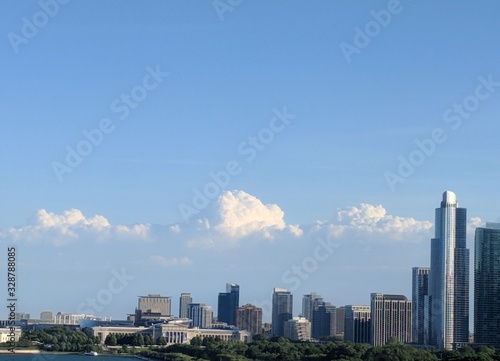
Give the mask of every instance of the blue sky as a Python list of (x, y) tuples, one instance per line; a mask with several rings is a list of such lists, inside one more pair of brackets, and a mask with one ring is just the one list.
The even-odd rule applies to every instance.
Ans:
[[(434, 212), (445, 190), (454, 190), (461, 206), (467, 208), (471, 226), (500, 219), (497, 190), (500, 98), (499, 4), (490, 0), (479, 5), (466, 1), (374, 1), (367, 3), (343, 1), (244, 1), (240, 2), (148, 1), (5, 1), (0, 3), (1, 106), (0, 159), (0, 235), (4, 250), (11, 245), (18, 247), (19, 310), (37, 315), (42, 310), (74, 312), (87, 298), (105, 294), (114, 271), (125, 269), (132, 279), (94, 314), (122, 318), (133, 311), (139, 294), (158, 293), (174, 297), (174, 311), (181, 292), (191, 292), (195, 300), (216, 306), (217, 293), (224, 291), (226, 281), (241, 284), (241, 301), (266, 304), (274, 287), (294, 288), (296, 314), (303, 294), (316, 291), (335, 304), (368, 304), (370, 292), (411, 294), (411, 266), (428, 265)], [(295, 265), (307, 265), (314, 258), (319, 239), (329, 238), (337, 246), (297, 283), (287, 277)], [(212, 182), (211, 173), (226, 172), (229, 165), (234, 171), (204, 207), (193, 207), (194, 189), (202, 192)], [(74, 167), (67, 164), (68, 149), (78, 151), (87, 151)], [(84, 134), (100, 127), (107, 130), (91, 145)], [(197, 211), (185, 220), (180, 209), (185, 205)], [(274, 120), (277, 114), (289, 114), (281, 124)], [(412, 159), (415, 163), (410, 170), (399, 165)], [(345, 46), (357, 49), (346, 57)], [(416, 143), (428, 144), (424, 154)]]

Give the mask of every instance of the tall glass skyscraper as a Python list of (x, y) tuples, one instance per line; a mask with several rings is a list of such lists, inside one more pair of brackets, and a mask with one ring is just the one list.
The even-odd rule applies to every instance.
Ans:
[(219, 293), (218, 300), (218, 321), (227, 323), (229, 325), (236, 325), (236, 310), (239, 306), (239, 285), (234, 283), (226, 283), (226, 293)]
[(417, 344), (428, 344), (429, 312), (429, 304), (428, 280), (430, 269), (427, 267), (413, 267), (412, 270), (412, 334), (413, 342)]
[(286, 321), (292, 319), (293, 303), (293, 296), (288, 290), (280, 288), (274, 288), (273, 292), (272, 305), (272, 335), (277, 336), (284, 336), (284, 326)]
[(477, 228), (475, 232), (474, 285), (475, 289), (474, 298), (474, 331), (475, 343), (500, 348), (500, 256), (500, 224), (496, 223), (487, 223), (485, 227)]
[(467, 343), (469, 338), (469, 315), (469, 251), (466, 247), (466, 209), (458, 207), (456, 195), (450, 191), (443, 192), (443, 197), (440, 207), (435, 210), (435, 237), (431, 241), (431, 267), (429, 280), (430, 308), (430, 343), (442, 349), (452, 349), (457, 345)]

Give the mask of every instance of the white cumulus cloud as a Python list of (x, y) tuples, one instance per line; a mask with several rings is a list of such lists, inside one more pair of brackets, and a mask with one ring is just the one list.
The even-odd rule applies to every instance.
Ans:
[(201, 217), (193, 221), (193, 226), (197, 234), (193, 235), (190, 239), (189, 244), (193, 245), (208, 247), (220, 245), (236, 244), (240, 239), (251, 237), (258, 239), (272, 240), (282, 234), (290, 235), (296, 237), (302, 235), (302, 231), (298, 225), (287, 225), (284, 219), (284, 212), (277, 204), (264, 204), (260, 199), (241, 190), (224, 191), (213, 204), (207, 209), (203, 213)]
[(406, 241), (415, 242), (420, 241), (424, 238), (429, 238), (431, 234), (430, 231), (433, 226), (432, 222), (426, 221), (420, 221), (413, 218), (406, 218), (388, 214), (385, 208), (381, 205), (373, 205), (364, 203), (357, 206), (353, 206), (337, 210), (336, 220), (331, 222), (316, 222), (311, 228), (311, 232), (315, 234), (319, 233), (336, 239), (357, 240), (362, 242), (375, 240), (384, 241)]
[(96, 215), (92, 217), (86, 217), (80, 210), (76, 209), (67, 210), (60, 214), (56, 214), (41, 208), (28, 222), (26, 225), (18, 227), (12, 227), (4, 231), (0, 232), (0, 238), (15, 241), (38, 242), (48, 242), (58, 246), (66, 244), (79, 239), (102, 241), (113, 239), (134, 239), (145, 240), (149, 238), (149, 225), (140, 224), (131, 226), (118, 225), (112, 226), (106, 218), (100, 215)]

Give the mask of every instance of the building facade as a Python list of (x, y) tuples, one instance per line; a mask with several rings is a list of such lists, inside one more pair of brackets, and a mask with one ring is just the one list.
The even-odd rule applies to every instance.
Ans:
[(217, 318), (218, 322), (224, 322), (230, 325), (236, 325), (236, 310), (239, 306), (239, 285), (234, 283), (226, 283), (226, 293), (219, 293), (218, 300), (218, 316)]
[(474, 278), (474, 343), (500, 348), (500, 223), (487, 223), (485, 227), (476, 228), (475, 235)]
[(336, 330), (336, 307), (328, 302), (324, 302), (321, 298), (321, 301), (317, 301), (313, 309), (312, 316), (312, 320), (311, 324), (312, 329), (311, 333), (313, 338), (318, 339), (333, 336), (337, 333)]
[(344, 335), (345, 319), (345, 310), (346, 310), (345, 306), (341, 306), (336, 308), (336, 336), (337, 336), (343, 339)]
[(412, 343), (412, 308), (411, 301), (402, 295), (388, 295), (380, 293), (371, 293), (371, 333), (370, 337), (372, 346), (383, 346), (392, 338), (397, 338), (398, 341), (405, 343)]
[(147, 296), (140, 296), (138, 300), (138, 309), (144, 314), (150, 313), (155, 314), (159, 314), (164, 317), (171, 315), (171, 297), (164, 297), (158, 294), (150, 294)]
[(428, 285), (430, 269), (429, 267), (414, 267), (412, 270), (412, 342), (416, 344), (425, 345), (429, 343), (429, 339), (428, 335), (429, 331), (429, 285)]
[(312, 314), (313, 310), (316, 300), (321, 299), (320, 295), (316, 293), (311, 293), (309, 294), (303, 295), (302, 300), (302, 316), (309, 320), (310, 321), (312, 321)]
[(248, 304), (237, 308), (236, 313), (236, 325), (239, 329), (248, 331), (252, 334), (258, 334), (262, 333), (262, 308), (259, 308), (253, 305)]
[(466, 209), (458, 207), (457, 197), (453, 192), (445, 191), (440, 207), (435, 210), (435, 237), (431, 241), (431, 268), (429, 276), (430, 324), (430, 344), (436, 346), (440, 349), (453, 349), (456, 345), (468, 343), (469, 337), (469, 251), (466, 247)]
[(361, 343), (370, 343), (371, 323), (371, 315), (370, 306), (345, 305), (345, 310), (344, 335), (344, 341), (348, 342)]
[(191, 320), (190, 327), (203, 328), (209, 328), (212, 326), (213, 316), (213, 312), (211, 307), (201, 303), (190, 303), (189, 306), (189, 311), (188, 318)]
[(286, 321), (292, 319), (293, 305), (293, 296), (288, 290), (280, 288), (274, 288), (273, 292), (272, 305), (272, 335), (277, 336), (284, 336), (284, 326)]
[(311, 322), (304, 317), (294, 317), (291, 319), (286, 321), (284, 325), (284, 337), (285, 337), (291, 340), (302, 341), (309, 341), (311, 338)]
[(192, 303), (192, 298), (190, 294), (191, 293), (181, 293), (181, 295), (179, 301), (179, 317), (182, 318), (188, 318), (189, 312), (189, 304)]

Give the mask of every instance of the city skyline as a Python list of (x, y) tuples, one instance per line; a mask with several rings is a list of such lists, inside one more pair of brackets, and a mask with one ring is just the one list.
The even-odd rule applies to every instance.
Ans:
[[(5, 0), (0, 3), (1, 90), (0, 182), (0, 269), (7, 270), (7, 248), (16, 248), (16, 311), (37, 314), (47, 309), (69, 313), (81, 312), (120, 319), (134, 310), (137, 295), (158, 294), (172, 296), (172, 314), (177, 312), (180, 293), (191, 292), (192, 301), (211, 305), (217, 315), (218, 295), (226, 281), (241, 285), (240, 305), (249, 303), (261, 308), (264, 320), (271, 320), (272, 288), (286, 288), (296, 297), (293, 314), (299, 315), (301, 295), (316, 292), (333, 305), (368, 305), (370, 292), (411, 295), (411, 267), (430, 266), (429, 239), (433, 238), (435, 201), (444, 190), (453, 190), (468, 209), (466, 247), (472, 251), (475, 227), (500, 220), (496, 190), (500, 101), (500, 55), (495, 46), (499, 31), (500, 3), (489, 1), (487, 5), (464, 2), (375, 1), (363, 3), (344, 1), (295, 2), (235, 1), (224, 12), (212, 2), (125, 0), (121, 1)], [(0, 289), (7, 292), (7, 279), (1, 279)]]

